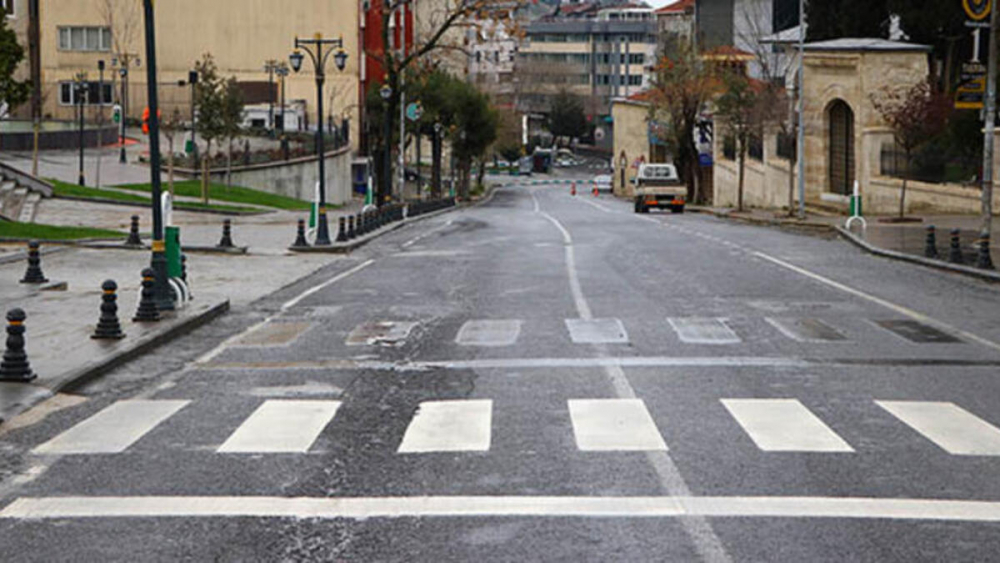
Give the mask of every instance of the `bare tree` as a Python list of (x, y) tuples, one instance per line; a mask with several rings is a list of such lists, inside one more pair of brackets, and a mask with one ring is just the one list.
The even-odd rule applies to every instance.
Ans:
[(183, 130), (183, 119), (179, 110), (176, 106), (168, 116), (161, 124), (161, 130), (168, 143), (168, 155), (167, 159), (168, 171), (168, 189), (172, 199), (175, 194), (174, 184), (175, 174), (175, 140), (177, 133)]
[(136, 47), (136, 42), (143, 24), (140, 2), (129, 0), (93, 0), (104, 23), (110, 30), (114, 52), (119, 55), (132, 52)]

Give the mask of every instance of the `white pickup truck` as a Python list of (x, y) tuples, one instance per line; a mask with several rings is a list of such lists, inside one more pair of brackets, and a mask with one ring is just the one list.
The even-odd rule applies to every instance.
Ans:
[(648, 213), (650, 208), (668, 208), (674, 213), (683, 213), (687, 192), (687, 188), (681, 181), (674, 165), (670, 164), (641, 164), (635, 180), (635, 213)]

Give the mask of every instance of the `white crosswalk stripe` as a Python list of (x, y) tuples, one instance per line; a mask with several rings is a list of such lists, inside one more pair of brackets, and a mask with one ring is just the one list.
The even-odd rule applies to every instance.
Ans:
[(854, 452), (851, 447), (816, 416), (797, 400), (791, 399), (721, 399), (721, 402), (759, 448), (764, 451), (795, 452)]
[(456, 342), (461, 345), (474, 346), (510, 346), (516, 342), (521, 330), (521, 320), (470, 320), (463, 324), (456, 338)]
[(713, 345), (734, 344), (741, 342), (740, 338), (726, 323), (724, 318), (688, 317), (686, 318), (671, 318), (667, 320), (682, 342), (693, 344), (709, 344)]
[(992, 425), (954, 404), (949, 402), (891, 401), (875, 401), (879, 406), (949, 453), (955, 455), (1000, 456), (1000, 429)]
[(492, 400), (454, 400), (452, 401), (430, 401), (421, 403), (417, 412), (407, 429), (398, 450), (401, 453), (454, 452), (488, 451), (491, 443), (492, 419)]
[(568, 405), (574, 433), (578, 448), (583, 451), (666, 451), (667, 447), (645, 405), (641, 399), (581, 399), (568, 401)]
[(34, 453), (43, 454), (108, 454), (122, 452), (162, 422), (174, 414), (190, 402), (185, 400), (127, 400), (116, 402), (47, 442), (35, 448)]
[(221, 453), (300, 453), (308, 451), (315, 440), (334, 417), (341, 404), (340, 401), (306, 400), (267, 400), (217, 449)]

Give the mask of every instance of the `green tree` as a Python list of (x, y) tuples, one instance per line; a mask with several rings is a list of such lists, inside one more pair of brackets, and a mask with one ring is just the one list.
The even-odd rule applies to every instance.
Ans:
[(15, 31), (7, 26), (7, 17), (0, 17), (0, 100), (7, 105), (7, 110), (11, 111), (28, 100), (31, 88), (30, 82), (15, 80), (14, 75), (25, 56), (23, 47), (19, 44)]
[(585, 114), (583, 101), (577, 96), (563, 90), (553, 97), (550, 104), (550, 109), (547, 120), (547, 127), (554, 137), (582, 138), (588, 131), (588, 125)]
[(951, 107), (950, 99), (937, 90), (932, 78), (928, 79), (908, 88), (887, 86), (877, 92), (870, 94), (871, 103), (892, 130), (896, 145), (904, 151), (907, 169), (903, 176), (898, 216), (903, 217), (905, 213), (905, 199), (910, 165), (912, 161), (913, 152), (920, 147), (936, 139), (945, 129)]
[(967, 59), (971, 54), (972, 43), (971, 36), (972, 30), (964, 26), (967, 17), (960, 1), (922, 0), (890, 0), (889, 5), (892, 13), (899, 16), (901, 29), (906, 33), (910, 42), (934, 46), (933, 58), (941, 65), (942, 87), (945, 92), (952, 92), (960, 69), (958, 61)]
[(207, 204), (209, 200), (209, 166), (212, 145), (215, 140), (224, 138), (226, 134), (225, 107), (223, 88), (223, 80), (219, 76), (217, 66), (211, 54), (206, 53), (194, 66), (199, 75), (199, 80), (195, 87), (195, 101), (197, 109), (196, 132), (206, 141), (206, 148), (202, 156), (202, 201)]
[(759, 89), (740, 71), (733, 71), (723, 74), (724, 92), (715, 99), (715, 116), (726, 132), (736, 143), (738, 171), (737, 210), (744, 211), (745, 161), (751, 139), (755, 134), (760, 134), (763, 125), (760, 112), (762, 97)]
[(453, 81), (454, 119), (456, 128), (451, 138), (452, 151), (458, 161), (460, 177), (458, 196), (462, 199), (468, 199), (471, 168), (474, 159), (479, 161), (477, 184), (481, 186), (485, 169), (483, 158), (487, 150), (496, 139), (499, 120), (496, 112), (492, 107), (488, 96), (480, 92), (473, 86), (463, 81)]
[[(815, 0), (807, 2), (806, 17), (809, 23), (807, 33), (809, 41), (818, 41), (842, 38), (871, 37), (887, 37), (890, 15), (888, 0)], [(935, 0), (942, 3), (951, 0)]]

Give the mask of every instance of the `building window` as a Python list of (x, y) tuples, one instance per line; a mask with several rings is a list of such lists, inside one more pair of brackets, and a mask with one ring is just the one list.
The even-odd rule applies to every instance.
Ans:
[(103, 52), (110, 51), (112, 46), (112, 42), (110, 29), (106, 27), (59, 27), (59, 49), (65, 51), (94, 51)]
[[(75, 94), (74, 82), (68, 81), (60, 82), (60, 105), (74, 105), (77, 101)], [(87, 105), (97, 105), (101, 83), (94, 81), (90, 81), (86, 83), (87, 85), (87, 92), (84, 102)], [(106, 81), (103, 85), (101, 105), (110, 105), (114, 103), (112, 84)]]
[(8, 17), (16, 17), (16, 4), (15, 0), (2, 0), (2, 6), (4, 11)]
[(633, 75), (629, 75), (628, 80), (628, 84), (631, 86), (642, 86), (642, 76)]

